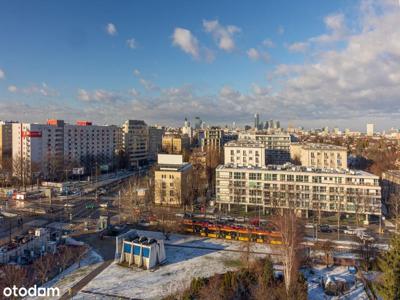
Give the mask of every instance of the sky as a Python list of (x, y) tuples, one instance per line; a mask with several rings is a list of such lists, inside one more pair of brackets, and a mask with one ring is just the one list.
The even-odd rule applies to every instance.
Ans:
[(0, 0), (0, 119), (43, 123), (47, 118), (57, 118), (72, 122), (83, 119), (99, 124), (120, 124), (127, 119), (144, 119), (148, 124), (180, 125), (186, 116), (192, 121), (197, 115), (208, 124), (253, 124), (254, 113), (259, 113), (261, 120), (279, 119), (282, 124), (312, 128), (324, 126), (365, 130), (366, 123), (374, 123), (377, 129), (399, 128), (400, 104), (400, 4), (398, 0), (272, 1), (223, 0), (219, 1), (156, 1), (152, 0), (134, 1), (44, 1), (10, 1)]

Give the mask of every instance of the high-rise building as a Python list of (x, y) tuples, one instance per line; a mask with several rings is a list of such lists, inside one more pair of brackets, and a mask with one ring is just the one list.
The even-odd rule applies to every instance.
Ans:
[(254, 127), (255, 129), (259, 129), (260, 126), (259, 115), (257, 112), (254, 116)]
[(122, 126), (122, 131), (123, 147), (124, 151), (127, 156), (129, 163), (130, 167), (134, 168), (138, 168), (146, 164), (147, 164), (149, 156), (149, 130), (147, 124), (142, 120), (127, 120)]
[(155, 193), (154, 197), (156, 205), (171, 206), (181, 206), (185, 204), (189, 204), (192, 187), (192, 164), (183, 161), (183, 155), (159, 154), (158, 157), (157, 169), (155, 171), (155, 186), (154, 191)]
[(191, 141), (192, 141), (193, 135), (193, 131), (189, 121), (185, 117), (184, 125), (181, 130), (182, 134), (188, 136), (190, 140)]
[(164, 133), (164, 129), (162, 127), (156, 126), (149, 126), (149, 160), (154, 161), (158, 160), (157, 159), (157, 155), (162, 152), (162, 138)]
[(0, 121), (0, 170), (3, 174), (11, 172), (12, 166), (12, 122), (4, 122)]
[(162, 149), (164, 153), (175, 154), (184, 154), (184, 152), (188, 151), (190, 147), (190, 140), (188, 136), (174, 133), (168, 133), (168, 132), (163, 135), (162, 140)]
[(40, 177), (44, 179), (58, 179), (65, 174), (72, 173), (73, 167), (84, 167), (86, 173), (90, 173), (94, 167), (104, 165), (111, 166), (114, 162), (115, 156), (120, 144), (120, 129), (116, 126), (104, 126), (94, 125), (90, 122), (84, 121), (78, 121), (75, 125), (67, 124), (62, 120), (48, 120), (47, 124), (25, 123), (16, 123), (12, 124), (12, 135), (13, 171), (14, 175), (20, 177), (26, 182), (30, 182), (36, 178)]
[(370, 123), (368, 123), (367, 126), (367, 136), (373, 136), (374, 134), (374, 124)]
[(202, 123), (202, 120), (199, 118), (201, 117), (195, 117), (195, 123), (194, 123), (196, 131), (197, 130), (202, 128), (203, 121)]
[(283, 164), (290, 161), (290, 155), (291, 135), (283, 133), (276, 134), (272, 134), (265, 131), (257, 131), (255, 132), (245, 132), (239, 133), (239, 140), (253, 140), (264, 144), (267, 152), (266, 156), (268, 164)]

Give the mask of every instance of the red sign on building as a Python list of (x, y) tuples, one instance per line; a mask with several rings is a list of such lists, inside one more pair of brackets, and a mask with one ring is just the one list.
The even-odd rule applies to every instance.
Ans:
[(23, 137), (26, 138), (24, 137), (37, 138), (42, 137), (42, 132), (38, 131), (23, 131), (22, 133), (22, 137)]

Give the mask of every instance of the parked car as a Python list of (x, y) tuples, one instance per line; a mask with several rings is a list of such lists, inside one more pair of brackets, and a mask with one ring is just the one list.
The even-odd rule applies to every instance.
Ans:
[(343, 231), (344, 234), (351, 235), (356, 235), (357, 233), (358, 232), (354, 229), (347, 229)]
[(108, 202), (104, 202), (100, 204), (100, 207), (103, 208), (108, 208), (109, 207), (109, 203)]
[(332, 228), (328, 225), (324, 224), (319, 226), (319, 231), (325, 233), (329, 233), (333, 232)]

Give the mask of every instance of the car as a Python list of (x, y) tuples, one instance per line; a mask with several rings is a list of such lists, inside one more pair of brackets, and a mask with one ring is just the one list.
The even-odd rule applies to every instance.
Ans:
[(328, 225), (327, 225), (323, 224), (325, 225), (320, 225), (319, 227), (319, 231), (325, 233), (329, 233), (333, 232), (332, 228)]
[(371, 242), (375, 241), (375, 240), (372, 236), (368, 234), (363, 231), (359, 231), (357, 234), (357, 237), (361, 239), (362, 241), (366, 241)]
[(109, 203), (107, 202), (103, 202), (105, 203), (101, 203), (99, 206), (102, 208), (108, 208), (109, 207)]
[(75, 206), (73, 203), (66, 203), (65, 202), (64, 207), (71, 208)]
[(357, 233), (357, 231), (353, 229), (347, 229), (343, 231), (344, 234), (351, 235), (356, 235)]
[(314, 228), (314, 224), (308, 223), (306, 225), (305, 223), (305, 228), (309, 229), (313, 229)]

